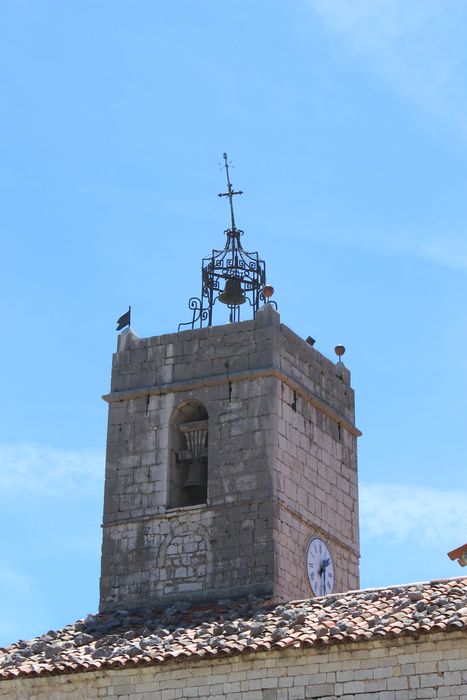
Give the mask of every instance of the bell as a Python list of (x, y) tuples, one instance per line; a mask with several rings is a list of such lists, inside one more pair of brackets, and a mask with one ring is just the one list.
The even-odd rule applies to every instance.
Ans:
[(199, 500), (197, 499), (204, 500), (206, 495), (207, 477), (207, 466), (205, 462), (201, 461), (197, 461), (190, 464), (188, 468), (187, 478), (183, 487), (189, 494), (192, 499)]
[(224, 290), (219, 296), (219, 301), (229, 306), (236, 306), (240, 305), (244, 303), (246, 299), (241, 287), (241, 282), (239, 278), (232, 277), (227, 279)]

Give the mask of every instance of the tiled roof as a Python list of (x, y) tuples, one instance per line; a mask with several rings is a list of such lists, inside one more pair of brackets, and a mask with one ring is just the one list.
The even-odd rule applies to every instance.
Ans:
[(439, 631), (467, 630), (467, 577), (425, 583), (356, 591), (276, 605), (251, 597), (247, 600), (236, 601), (224, 600), (215, 604), (191, 607), (185, 603), (175, 604), (168, 608), (155, 608), (128, 612), (123, 610), (89, 616), (58, 631), (51, 631), (30, 641), (20, 641), (0, 650), (0, 679), (71, 673), (132, 666), (161, 664), (173, 660), (209, 658), (277, 649), (307, 647), (426, 634)]

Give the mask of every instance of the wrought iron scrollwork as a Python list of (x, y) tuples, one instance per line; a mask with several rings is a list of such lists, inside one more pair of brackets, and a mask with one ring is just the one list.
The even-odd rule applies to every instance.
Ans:
[(208, 318), (208, 313), (207, 309), (204, 309), (202, 301), (197, 297), (190, 297), (188, 304), (189, 309), (193, 310), (193, 316), (191, 321), (184, 323), (180, 323), (178, 327), (179, 332), (183, 327), (189, 326), (193, 328), (199, 323), (200, 327), (202, 326), (204, 321)]
[(233, 196), (242, 194), (242, 191), (234, 191), (230, 180), (227, 154), (223, 154), (227, 180), (227, 192), (219, 194), (219, 197), (227, 197), (229, 201), (231, 221), (231, 227), (224, 231), (227, 240), (222, 250), (213, 249), (210, 256), (203, 258), (201, 271), (202, 285), (200, 297), (191, 297), (188, 306), (194, 313), (191, 321), (179, 324), (179, 329), (186, 327), (194, 328), (212, 325), (214, 306), (217, 300), (228, 306), (230, 322), (240, 321), (240, 308), (247, 300), (255, 316), (261, 302), (271, 304), (277, 309), (277, 303), (270, 300), (270, 294), (265, 296), (266, 274), (265, 262), (260, 259), (257, 252), (249, 252), (243, 249), (240, 239), (244, 232), (236, 227), (233, 206)]

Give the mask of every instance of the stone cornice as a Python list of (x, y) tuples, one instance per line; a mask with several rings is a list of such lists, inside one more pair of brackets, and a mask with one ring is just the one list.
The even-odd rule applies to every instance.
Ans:
[(267, 377), (274, 377), (285, 384), (313, 406), (338, 424), (353, 436), (358, 437), (362, 435), (361, 431), (331, 406), (314, 395), (305, 385), (278, 368), (272, 366), (266, 368), (238, 371), (227, 374), (213, 375), (168, 383), (109, 393), (101, 397), (110, 404), (118, 402), (172, 393), (186, 392), (198, 389), (245, 381), (251, 381)]

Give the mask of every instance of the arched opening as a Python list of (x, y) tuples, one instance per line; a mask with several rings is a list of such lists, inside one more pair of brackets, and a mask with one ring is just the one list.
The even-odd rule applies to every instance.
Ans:
[(168, 493), (168, 508), (183, 507), (205, 503), (207, 499), (207, 481), (208, 463), (207, 456), (208, 434), (208, 414), (205, 407), (199, 401), (190, 401), (182, 404), (175, 409), (172, 415), (170, 423), (170, 453)]

